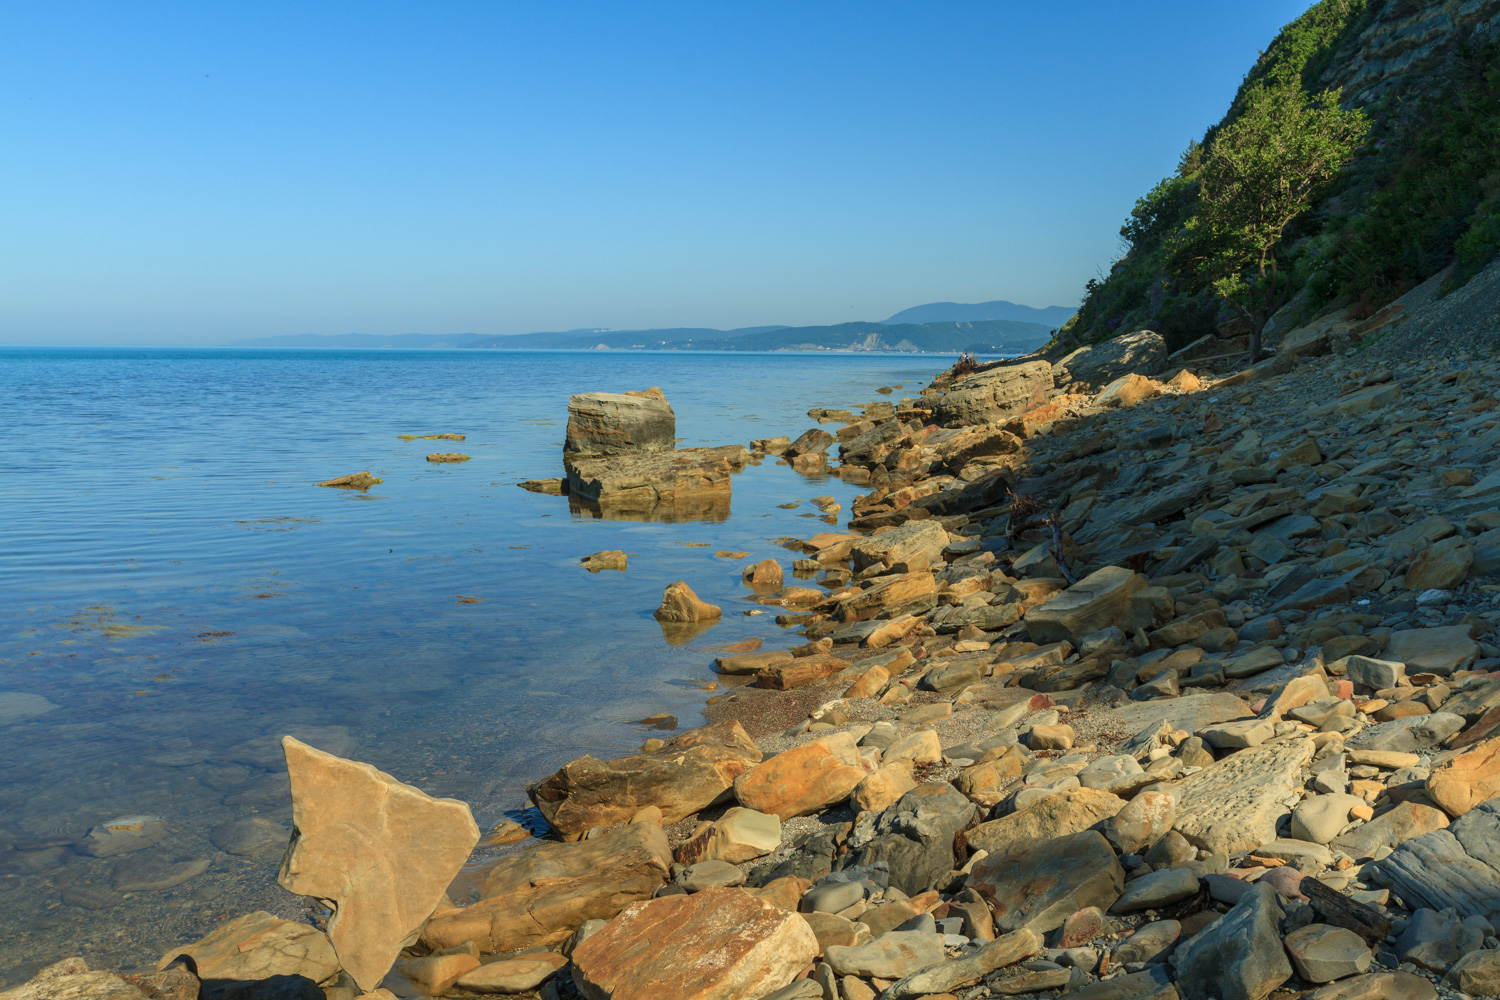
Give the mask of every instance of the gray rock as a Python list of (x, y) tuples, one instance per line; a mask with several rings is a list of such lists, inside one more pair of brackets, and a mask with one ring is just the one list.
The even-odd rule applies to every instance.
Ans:
[(707, 860), (686, 867), (676, 880), (688, 893), (695, 893), (708, 888), (731, 887), (744, 884), (746, 875), (738, 866), (722, 860)]
[(945, 426), (960, 426), (992, 423), (1017, 416), (1031, 406), (1044, 402), (1053, 385), (1052, 365), (1044, 361), (1030, 361), (1017, 364), (1004, 363), (984, 369), (956, 380), (949, 392), (939, 399), (934, 408), (934, 421)]
[(1141, 971), (1100, 981), (1071, 990), (1063, 996), (1063, 1000), (1175, 1000), (1179, 996), (1166, 965), (1158, 964)]
[(1182, 780), (1177, 789), (1177, 816), (1174, 827), (1193, 845), (1211, 852), (1231, 854), (1256, 848), (1276, 838), (1276, 825), (1299, 798), (1303, 783), (1302, 768), (1310, 762), (1314, 749), (1312, 740), (1292, 739), (1240, 751)]
[(881, 935), (862, 945), (850, 946), (831, 945), (826, 949), (825, 959), (836, 974), (891, 979), (900, 979), (942, 963), (945, 957), (942, 936), (935, 933), (900, 931), (892, 931)]
[(818, 912), (837, 913), (855, 904), (865, 897), (865, 886), (858, 882), (826, 881), (814, 886), (803, 896), (799, 908), (804, 912)]
[(970, 871), (969, 884), (991, 906), (997, 930), (1004, 932), (1028, 927), (1039, 934), (1056, 928), (1070, 915), (1091, 905), (1106, 910), (1121, 896), (1125, 877), (1108, 842), (1098, 832), (1088, 831), (1046, 840), (1026, 840), (977, 860)]
[(1169, 868), (1136, 878), (1127, 883), (1121, 896), (1110, 909), (1116, 913), (1126, 913), (1159, 908), (1192, 896), (1198, 892), (1199, 882), (1197, 873), (1190, 869), (1177, 869)]
[(1178, 947), (1171, 958), (1182, 996), (1189, 1000), (1261, 1000), (1290, 978), (1292, 974), (1278, 926), (1282, 913), (1275, 890), (1271, 886), (1256, 884), (1224, 916)]
[(1362, 939), (1351, 930), (1313, 922), (1292, 932), (1285, 938), (1285, 948), (1298, 975), (1311, 983), (1325, 983), (1365, 972), (1373, 963), (1374, 955)]
[(1111, 966), (1121, 966), (1132, 963), (1156, 963), (1165, 960), (1181, 936), (1181, 924), (1175, 920), (1163, 920), (1142, 925), (1128, 938), (1115, 947), (1111, 954)]
[(1098, 385), (1110, 382), (1126, 374), (1135, 373), (1150, 375), (1159, 372), (1168, 355), (1167, 344), (1161, 336), (1151, 330), (1139, 330), (1075, 352), (1060, 362), (1059, 366), (1070, 380)]
[(1483, 933), (1476, 928), (1466, 926), (1450, 911), (1437, 911), (1427, 908), (1420, 908), (1408, 919), (1396, 944), (1396, 953), (1402, 962), (1408, 962), (1438, 973), (1444, 973), (1462, 957), (1483, 947)]
[(1450, 707), (1445, 703), (1444, 711), (1424, 715), (1412, 716), (1366, 727), (1346, 742), (1347, 749), (1358, 749), (1415, 752), (1434, 746), (1461, 730), (1465, 719), (1446, 710)]
[(909, 792), (882, 813), (876, 827), (876, 836), (868, 843), (840, 859), (840, 870), (883, 862), (889, 865), (891, 883), (910, 895), (925, 891), (954, 867), (953, 845), (957, 833), (978, 823), (980, 815), (974, 804), (946, 782), (926, 782)]
[(1352, 655), (1344, 658), (1347, 678), (1355, 684), (1371, 690), (1378, 690), (1400, 686), (1405, 680), (1405, 666), (1401, 663), (1359, 655)]

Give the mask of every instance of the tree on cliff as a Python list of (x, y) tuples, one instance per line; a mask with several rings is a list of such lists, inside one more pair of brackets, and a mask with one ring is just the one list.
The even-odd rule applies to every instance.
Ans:
[(1243, 112), (1214, 135), (1203, 163), (1198, 209), (1178, 256), (1179, 265), (1200, 283), (1210, 288), (1250, 325), (1250, 361), (1260, 359), (1261, 333), (1268, 320), (1289, 299), (1292, 278), (1282, 272), (1276, 251), (1288, 225), (1310, 205), (1318, 191), (1352, 159), (1370, 129), (1364, 111), (1340, 109), (1341, 90), (1333, 89), (1309, 98), (1298, 88), (1262, 88), (1248, 95)]

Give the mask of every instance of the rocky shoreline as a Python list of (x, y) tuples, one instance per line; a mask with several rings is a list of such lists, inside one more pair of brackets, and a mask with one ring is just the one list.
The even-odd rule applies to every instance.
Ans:
[[(728, 652), (713, 663), (721, 688), (706, 707), (707, 724), (610, 761), (585, 756), (530, 786), (548, 839), (508, 822), (482, 836), (462, 802), (433, 798), (371, 767), (286, 740), (296, 826), (279, 881), (329, 908), (318, 926), (249, 913), (164, 956), (156, 973), (115, 975), (67, 959), (0, 998), (159, 1000), (509, 994), (544, 997), (889, 1000), (1061, 995), (1076, 1000), (1432, 997), (1500, 994), (1500, 502), (1500, 365), (1490, 358), (1434, 357), (1383, 369), (1292, 330), (1280, 355), (1249, 369), (1217, 372), (1211, 344), (1172, 358), (1155, 334), (1139, 333), (1061, 358), (1032, 357), (945, 375), (914, 397), (869, 403), (862, 414), (811, 410), (817, 429), (722, 449), (677, 449), (660, 392), (574, 397), (565, 452), (568, 491), (633, 511), (685, 508), (729, 490), (734, 468), (775, 459), (870, 487), (837, 529), (781, 541), (793, 557), (732, 570), (801, 645)], [(683, 628), (720, 614), (681, 582), (668, 587), (657, 617)], [(464, 869), (478, 843), (516, 846), (475, 873)]]

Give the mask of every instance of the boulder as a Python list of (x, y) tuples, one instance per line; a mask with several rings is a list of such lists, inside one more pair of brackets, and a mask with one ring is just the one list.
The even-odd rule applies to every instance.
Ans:
[(1375, 862), (1366, 870), (1377, 884), (1391, 888), (1410, 907), (1426, 907), (1434, 910), (1453, 909), (1462, 917), (1500, 918), (1495, 901), (1500, 898), (1500, 801), (1494, 800), (1478, 805), (1448, 827), (1408, 839), (1385, 858)]
[(939, 398), (933, 408), (933, 419), (939, 424), (946, 427), (988, 424), (1007, 420), (1045, 402), (1053, 386), (1052, 366), (1046, 361), (1035, 360), (1018, 363), (1005, 363), (985, 367), (978, 371), (955, 380), (947, 393)]
[(1407, 972), (1396, 971), (1365, 974), (1327, 985), (1304, 995), (1304, 1000), (1438, 1000), (1438, 993), (1435, 987), (1425, 979)]
[(665, 590), (659, 607), (653, 614), (660, 621), (672, 623), (686, 623), (710, 620), (720, 618), (721, 608), (700, 599), (685, 581), (678, 581), (669, 585)]
[(663, 821), (670, 824), (729, 797), (734, 781), (757, 764), (763, 756), (737, 721), (717, 723), (677, 735), (658, 750), (633, 754), (605, 762), (590, 755), (577, 759), (528, 789), (528, 796), (564, 840), (577, 840), (594, 827), (629, 821), (643, 807), (654, 806), (661, 810)]
[(955, 866), (955, 835), (977, 823), (979, 812), (970, 801), (946, 782), (935, 781), (919, 784), (882, 813), (877, 823), (873, 839), (839, 860), (839, 869), (863, 868), (885, 862), (890, 873), (890, 883), (910, 895), (926, 891)]
[(1196, 895), (1199, 890), (1198, 872), (1184, 868), (1168, 868), (1135, 878), (1127, 883), (1121, 896), (1111, 907), (1111, 912), (1128, 913), (1151, 909), (1158, 909)]
[(1477, 805), (1500, 794), (1500, 737), (1493, 737), (1475, 744), (1435, 767), (1427, 779), (1425, 789), (1429, 798), (1452, 817), (1459, 817)]
[(1138, 793), (1108, 821), (1103, 831), (1114, 847), (1123, 853), (1138, 853), (1152, 846), (1171, 829), (1176, 815), (1175, 798), (1171, 792), (1143, 791)]
[(1466, 954), (1452, 965), (1445, 977), (1446, 984), (1454, 989), (1473, 996), (1500, 996), (1500, 950), (1486, 949)]
[(558, 954), (542, 953), (485, 963), (459, 977), (455, 985), (468, 992), (510, 994), (526, 993), (537, 988), (557, 973), (567, 960)]
[(565, 456), (588, 457), (632, 455), (673, 450), (675, 442), (675, 415), (660, 390), (652, 389), (643, 392), (621, 394), (600, 392), (576, 394), (570, 397), (564, 451)]
[(899, 979), (941, 964), (945, 958), (942, 935), (926, 931), (889, 931), (864, 944), (850, 947), (833, 946), (825, 952), (825, 959), (836, 975), (851, 975), (867, 978)]
[(1258, 884), (1251, 887), (1228, 913), (1180, 945), (1172, 955), (1171, 962), (1176, 971), (1179, 989), (1184, 1000), (1261, 1000), (1290, 978), (1293, 973), (1278, 929), (1282, 913), (1275, 888)]
[(929, 969), (911, 974), (888, 987), (881, 995), (882, 1000), (909, 1000), (947, 994), (974, 984), (994, 971), (1031, 957), (1040, 951), (1041, 937), (1026, 928), (1002, 936), (962, 958), (944, 962)]
[(659, 1000), (668, 996), (682, 1000), (731, 1000), (759, 997), (788, 985), (818, 954), (817, 938), (804, 919), (739, 890), (718, 888), (685, 896), (671, 895), (632, 904), (572, 951), (574, 985), (587, 1000)]
[(1139, 374), (1131, 373), (1120, 377), (1109, 383), (1098, 395), (1095, 400), (1095, 405), (1102, 407), (1130, 407), (1159, 394), (1164, 388), (1162, 383)]
[(289, 892), (318, 899), (333, 910), (327, 931), (340, 964), (363, 990), (375, 990), (405, 946), (413, 944), (480, 838), (468, 805), (456, 799), (437, 799), (366, 764), (334, 757), (287, 735), (282, 742), (291, 783), (293, 831), (277, 880)]
[(1372, 858), (1383, 849), (1392, 849), (1413, 838), (1447, 827), (1450, 821), (1443, 811), (1423, 803), (1408, 801), (1399, 804), (1375, 818), (1335, 838), (1329, 845), (1355, 859)]
[(782, 453), (786, 459), (825, 451), (835, 440), (833, 435), (819, 428), (813, 428), (805, 432), (787, 446)]
[(436, 997), (445, 993), (464, 975), (481, 967), (479, 959), (466, 951), (417, 957), (400, 963), (396, 970), (425, 996)]
[(1450, 590), (1462, 583), (1467, 576), (1473, 560), (1473, 545), (1466, 539), (1455, 535), (1435, 543), (1420, 554), (1408, 570), (1402, 584), (1410, 590), (1425, 590), (1429, 589)]
[(1092, 829), (1101, 829), (1126, 806), (1125, 800), (1109, 792), (1081, 787), (1069, 789), (1050, 795), (1023, 809), (1000, 818), (982, 823), (967, 833), (966, 840), (971, 850), (984, 850), (994, 854), (1031, 840), (1075, 834)]
[(1026, 927), (1039, 934), (1060, 927), (1069, 915), (1092, 905), (1106, 911), (1121, 896), (1125, 878), (1112, 849), (1100, 833), (1087, 831), (1040, 840), (1025, 840), (981, 858), (973, 864), (968, 882), (992, 908), (996, 929), (1004, 933)]
[(892, 567), (898, 565), (927, 564), (926, 553), (938, 553), (950, 543), (950, 537), (942, 525), (931, 519), (908, 521), (894, 529), (866, 538), (861, 538), (850, 545), (849, 555), (856, 573), (877, 566)]
[(774, 851), (781, 843), (781, 822), (776, 816), (737, 806), (731, 808), (714, 824), (709, 846), (709, 857), (734, 864), (741, 864)]
[(576, 843), (541, 842), (503, 858), (487, 871), (477, 903), (433, 917), (423, 935), (423, 943), (436, 950), (472, 941), (484, 952), (509, 951), (563, 943), (585, 920), (609, 920), (630, 903), (648, 898), (668, 880), (673, 857), (665, 835), (658, 825), (646, 821), (622, 825)]
[(780, 563), (773, 559), (767, 559), (747, 567), (742, 572), (742, 583), (757, 588), (777, 588), (783, 585), (783, 573)]
[(1163, 337), (1150, 330), (1141, 330), (1119, 336), (1073, 353), (1059, 364), (1069, 380), (1099, 385), (1109, 382), (1129, 373), (1154, 374), (1160, 371), (1168, 356), (1168, 347)]
[(1409, 673), (1429, 672), (1442, 676), (1449, 676), (1456, 670), (1469, 668), (1480, 655), (1478, 644), (1471, 638), (1472, 625), (1458, 625), (1429, 628), (1399, 630), (1392, 632), (1383, 654), (1386, 658), (1404, 663)]
[(1195, 846), (1213, 853), (1233, 853), (1257, 848), (1276, 838), (1276, 824), (1299, 798), (1303, 782), (1302, 769), (1310, 762), (1315, 748), (1312, 740), (1294, 739), (1242, 750), (1182, 780), (1177, 789), (1177, 815), (1174, 828)]
[(656, 519), (673, 520), (688, 517), (721, 520), (727, 515), (727, 502), (732, 488), (731, 477), (734, 466), (718, 449), (701, 448), (596, 458), (566, 457), (567, 493), (576, 500), (589, 501), (615, 511), (638, 512)]
[(887, 765), (881, 767), (861, 780), (853, 792), (852, 803), (858, 811), (882, 812), (908, 792), (915, 788), (916, 784), (908, 768), (896, 765)]
[(222, 924), (194, 943), (168, 950), (155, 966), (160, 972), (182, 957), (190, 958), (200, 979), (239, 981), (267, 979), (277, 975), (302, 976), (317, 984), (329, 979), (340, 970), (339, 960), (327, 935), (313, 926), (276, 917), (265, 911), (255, 911)]
[(1031, 641), (1040, 644), (1069, 641), (1076, 645), (1086, 636), (1107, 627), (1116, 626), (1131, 633), (1151, 621), (1148, 607), (1143, 621), (1141, 611), (1130, 598), (1147, 587), (1147, 579), (1140, 574), (1117, 566), (1108, 566), (1094, 572), (1070, 587), (1027, 611), (1023, 619)]
[(847, 734), (838, 734), (845, 738), (818, 740), (794, 747), (760, 763), (733, 780), (734, 795), (740, 804), (763, 813), (777, 815), (783, 822), (797, 816), (815, 814), (847, 798), (867, 774), (858, 762), (858, 754)]
[(628, 556), (623, 550), (604, 550), (581, 558), (581, 564), (593, 574), (605, 570), (626, 571), (628, 564)]
[(1310, 983), (1327, 983), (1364, 972), (1373, 964), (1374, 956), (1369, 947), (1359, 935), (1346, 928), (1315, 923), (1296, 929), (1286, 937), (1284, 944), (1293, 967), (1299, 976)]

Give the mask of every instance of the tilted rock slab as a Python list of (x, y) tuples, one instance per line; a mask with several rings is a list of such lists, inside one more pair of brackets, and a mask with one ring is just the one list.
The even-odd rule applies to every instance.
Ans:
[(456, 799), (437, 799), (367, 764), (334, 757), (287, 735), (282, 743), (290, 776), (294, 830), (277, 882), (292, 893), (318, 898), (335, 911), (327, 930), (340, 963), (364, 992), (376, 989), (402, 950), (416, 940), (480, 837), (468, 805)]
[(1081, 638), (1110, 626), (1118, 626), (1128, 633), (1150, 623), (1149, 607), (1144, 612), (1132, 606), (1131, 597), (1148, 586), (1147, 578), (1122, 567), (1108, 566), (1096, 571), (1040, 605), (1029, 610), (1023, 617), (1031, 641), (1042, 644), (1064, 641), (1078, 642)]
[(592, 827), (628, 822), (645, 805), (661, 809), (664, 822), (670, 824), (728, 797), (736, 779), (760, 762), (764, 756), (738, 722), (732, 721), (706, 726), (680, 734), (658, 751), (636, 753), (607, 762), (587, 754), (527, 788), (529, 797), (564, 841), (578, 840)]
[(255, 911), (221, 925), (197, 942), (167, 951), (155, 967), (159, 972), (181, 957), (190, 957), (200, 979), (244, 981), (267, 979), (274, 976), (303, 976), (315, 983), (323, 982), (339, 971), (340, 963), (328, 936), (315, 927), (277, 917), (266, 911)]
[(1052, 367), (1047, 361), (1031, 361), (1018, 364), (1004, 364), (979, 371), (956, 380), (950, 390), (936, 402), (933, 412), (934, 422), (947, 427), (985, 424), (1009, 419), (1045, 402), (1053, 386)]
[(1500, 800), (1491, 800), (1476, 807), (1445, 829), (1439, 829), (1405, 841), (1387, 857), (1371, 865), (1373, 880), (1397, 893), (1409, 906), (1456, 910), (1460, 917), (1482, 916), (1490, 920), (1500, 915)]
[(1024, 841), (980, 859), (971, 867), (970, 884), (991, 906), (996, 930), (1005, 932), (1028, 928), (1040, 935), (1061, 926), (1068, 916), (1091, 905), (1105, 911), (1121, 896), (1125, 876), (1104, 836), (1094, 831), (1086, 831), (1048, 840)]
[(672, 895), (630, 905), (573, 951), (574, 983), (587, 1000), (736, 1000), (759, 997), (785, 986), (814, 959), (819, 950), (815, 934), (804, 919), (737, 889), (713, 888), (690, 895)]
[(588, 919), (610, 919), (631, 903), (647, 899), (668, 880), (673, 857), (663, 830), (647, 820), (605, 832), (578, 843), (539, 842), (534, 848), (503, 858), (487, 874), (478, 903), (433, 917), (422, 936), (423, 942), (434, 950), (456, 946), (471, 940), (485, 953), (560, 944)]
[(1315, 748), (1310, 739), (1293, 739), (1240, 751), (1184, 779), (1178, 787), (1177, 817), (1174, 828), (1195, 846), (1213, 853), (1252, 850), (1276, 839), (1276, 823), (1298, 802), (1303, 782), (1301, 771), (1311, 761)]

